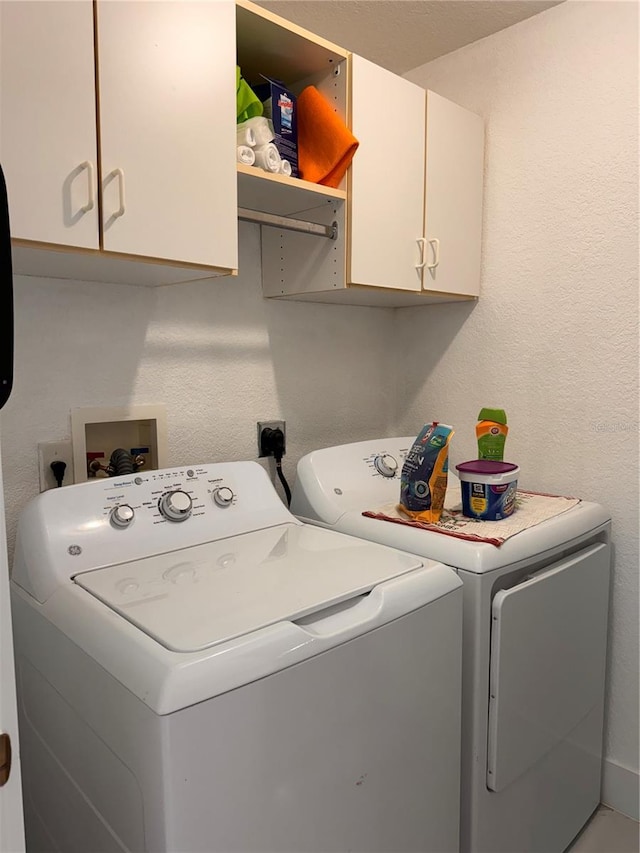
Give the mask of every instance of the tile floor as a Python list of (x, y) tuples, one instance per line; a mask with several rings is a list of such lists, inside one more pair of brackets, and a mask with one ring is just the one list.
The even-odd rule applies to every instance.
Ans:
[(640, 824), (602, 804), (594, 814), (590, 821), (565, 853), (640, 853)]

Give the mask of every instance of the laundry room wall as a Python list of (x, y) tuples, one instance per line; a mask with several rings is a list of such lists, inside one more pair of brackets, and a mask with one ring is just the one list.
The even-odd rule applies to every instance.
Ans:
[(240, 225), (240, 276), (160, 289), (151, 289), (17, 277), (16, 282), (16, 387), (0, 421), (9, 539), (12, 544), (18, 512), (38, 491), (37, 443), (70, 437), (69, 410), (85, 406), (164, 403), (168, 412), (169, 464), (256, 458), (256, 420), (284, 417), (288, 428), (284, 470), (292, 482), (297, 458), (314, 448), (393, 433), (415, 434), (425, 421), (436, 418), (456, 425), (452, 461), (475, 457), (473, 426), (482, 405), (505, 406), (511, 423), (506, 455), (521, 464), (523, 486), (599, 500), (613, 512), (615, 553), (607, 711), (605, 800), (628, 814), (638, 810), (638, 462), (637, 11), (636, 3), (572, 0), (415, 70), (406, 76), (485, 116), (487, 129), (482, 290), (479, 302), (396, 310), (267, 301), (261, 295), (258, 226)]
[(262, 299), (259, 226), (240, 224), (240, 276), (161, 288), (147, 288), (15, 277), (16, 344), (14, 393), (1, 415), (2, 450), (9, 538), (12, 546), (18, 512), (38, 491), (38, 442), (70, 438), (70, 410), (77, 407), (162, 403), (167, 408), (169, 465), (257, 458), (257, 420), (286, 419), (287, 451), (282, 468), (292, 484), (298, 457), (315, 448), (392, 433), (395, 414), (393, 362), (389, 329), (393, 319), (392, 310), (273, 301)]
[(638, 7), (635, 3), (570, 1), (414, 70), (405, 76), (482, 115), (486, 121), (485, 189), (482, 291), (477, 306), (457, 305), (397, 311), (400, 432), (413, 435), (426, 420), (439, 419), (456, 427), (451, 453), (453, 463), (476, 457), (474, 425), (481, 406), (505, 407), (510, 427), (505, 457), (520, 464), (522, 487), (600, 501), (613, 515), (614, 567), (610, 632), (604, 783), (604, 801), (638, 818), (638, 232)]

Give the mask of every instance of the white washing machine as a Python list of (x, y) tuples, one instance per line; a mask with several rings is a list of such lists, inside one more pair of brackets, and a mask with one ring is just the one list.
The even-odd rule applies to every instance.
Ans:
[(23, 512), (19, 526), (12, 588), (28, 853), (134, 851), (185, 853), (373, 851), (456, 851), (458, 847), (462, 586), (455, 573), (435, 562), (299, 522), (283, 506), (263, 469), (255, 463), (241, 462), (170, 469), (67, 487), (41, 494)]
[[(299, 460), (291, 510), (301, 519), (430, 558), (454, 567), (463, 581), (463, 696), (461, 849), (473, 853), (561, 853), (583, 826), (600, 801), (607, 620), (610, 564), (610, 518), (602, 507), (585, 501), (554, 518), (509, 538), (499, 548), (361, 515), (399, 499), (401, 467), (414, 436), (362, 442), (315, 451)], [(460, 495), (458, 480), (450, 473), (452, 488)]]

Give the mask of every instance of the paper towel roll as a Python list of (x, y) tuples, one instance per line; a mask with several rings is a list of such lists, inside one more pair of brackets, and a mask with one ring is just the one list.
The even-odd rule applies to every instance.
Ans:
[(283, 175), (291, 176), (292, 172), (292, 167), (289, 161), (285, 159), (282, 159), (280, 165), (280, 173), (285, 174)]
[(248, 142), (244, 144), (259, 145), (264, 145), (272, 141), (275, 137), (273, 122), (269, 119), (263, 116), (256, 116), (249, 119), (237, 126), (238, 130), (242, 129), (246, 131), (251, 131), (255, 139), (255, 143)]
[(273, 124), (271, 120), (264, 117), (257, 117), (255, 126), (254, 127), (254, 131), (256, 135), (256, 145), (266, 144), (274, 140), (275, 136)]
[(248, 122), (246, 122), (237, 126), (237, 146), (246, 146), (253, 147), (257, 144), (256, 135), (252, 126), (248, 126)]
[(280, 171), (281, 159), (277, 147), (272, 143), (267, 143), (269, 144), (256, 146), (255, 150), (255, 163), (264, 170), (271, 173), (277, 173)]
[(250, 146), (241, 144), (237, 146), (237, 162), (249, 166), (254, 165), (256, 159), (254, 149)]

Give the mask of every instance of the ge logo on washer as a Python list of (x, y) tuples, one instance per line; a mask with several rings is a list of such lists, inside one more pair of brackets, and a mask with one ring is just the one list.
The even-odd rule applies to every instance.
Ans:
[(81, 554), (82, 552), (82, 548), (78, 545), (72, 545), (68, 547), (68, 553), (72, 556), (77, 556)]

